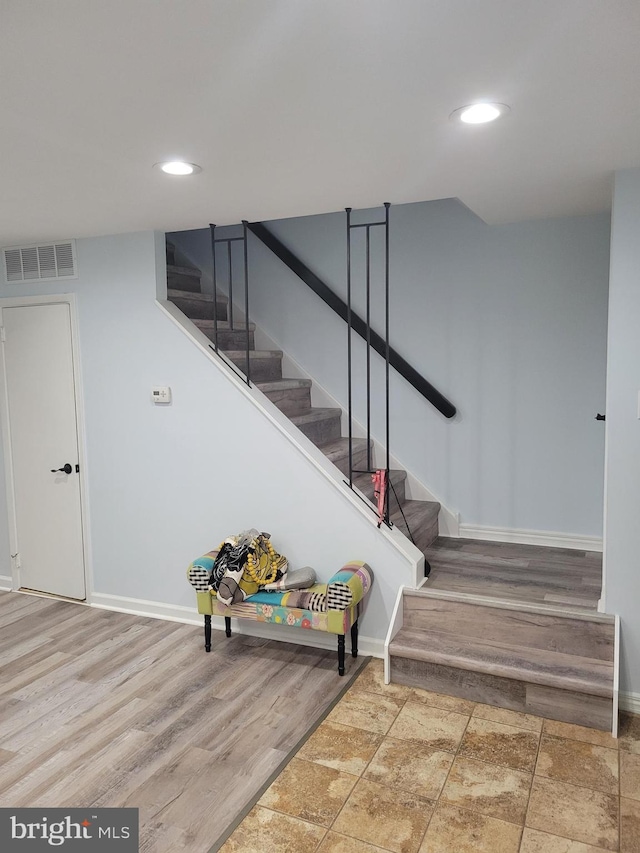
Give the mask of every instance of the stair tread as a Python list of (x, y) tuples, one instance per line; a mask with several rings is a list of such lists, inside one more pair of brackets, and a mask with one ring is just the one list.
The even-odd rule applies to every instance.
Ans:
[(460, 669), (494, 675), (526, 682), (607, 697), (613, 697), (614, 664), (611, 662), (551, 651), (451, 635), (443, 632), (412, 628), (401, 628), (389, 646), (389, 653), (394, 656), (450, 666)]
[[(203, 302), (213, 303), (213, 294), (192, 291), (188, 291), (174, 288), (167, 288), (167, 298), (172, 299), (177, 298)], [(218, 292), (216, 301), (219, 303), (228, 303), (228, 298), (225, 294)]]
[(337, 417), (341, 417), (342, 411), (340, 408), (311, 407), (309, 410), (301, 414), (289, 416), (289, 420), (297, 426), (308, 423), (324, 420), (329, 420)]
[[(395, 484), (407, 479), (407, 472), (403, 469), (389, 469), (390, 480)], [(353, 476), (353, 481), (360, 489), (360, 483), (366, 484), (371, 483), (371, 474), (367, 472), (362, 473), (355, 473)]]
[(484, 596), (480, 596), (470, 593), (431, 589), (428, 582), (424, 587), (417, 589), (404, 588), (403, 596), (408, 597), (439, 599), (444, 601), (457, 602), (489, 608), (497, 607), (502, 610), (509, 610), (547, 616), (560, 617), (573, 620), (610, 624), (615, 625), (615, 616), (606, 613), (577, 611), (569, 611), (560, 604), (524, 603), (520, 601)]
[(408, 500), (393, 510), (393, 503), (391, 506), (390, 519), (397, 529), (413, 541), (416, 547), (426, 554), (429, 546), (437, 534), (437, 530), (440, 507), (439, 503), (431, 501)]
[(564, 565), (572, 563), (582, 565), (588, 564), (596, 568), (600, 568), (602, 561), (602, 552), (591, 552), (571, 549), (537, 545), (529, 545), (466, 538), (455, 538), (440, 536), (433, 544), (433, 549), (452, 550), (470, 557), (479, 556), (489, 559), (504, 559), (515, 554), (518, 559), (533, 560), (542, 560), (546, 562), (560, 562)]
[[(217, 327), (219, 331), (223, 331), (246, 332), (246, 325), (239, 326), (236, 322), (232, 328), (227, 320), (217, 320)], [(195, 318), (191, 320), (195, 325), (202, 329), (214, 329), (214, 323), (213, 319), (201, 319)], [(251, 322), (249, 324), (249, 331), (255, 331), (255, 323)]]
[[(326, 457), (332, 461), (337, 458), (342, 458), (348, 455), (348, 448), (349, 442), (347, 438), (341, 437), (321, 445), (320, 448)], [(365, 438), (353, 438), (353, 448), (354, 452), (364, 450), (366, 450), (367, 442)]]
[[(249, 350), (249, 354), (251, 358), (274, 358), (281, 359), (283, 355), (282, 351), (270, 350)], [(223, 349), (225, 355), (232, 360), (235, 358), (246, 358), (247, 349), (233, 350)]]
[[(428, 519), (432, 519), (434, 515), (437, 516), (440, 510), (440, 505), (438, 502), (417, 500), (407, 500), (402, 506), (402, 510), (407, 518), (407, 522), (411, 525), (411, 522), (423, 522)], [(391, 513), (391, 520), (397, 524), (397, 521), (403, 521), (402, 514), (399, 509)]]
[(301, 378), (284, 378), (282, 379), (257, 382), (256, 385), (259, 389), (265, 393), (278, 390), (285, 390), (299, 388), (310, 388), (312, 385), (312, 380)]
[(193, 267), (171, 264), (168, 263), (166, 267), (168, 272), (179, 274), (188, 275), (199, 278), (202, 274), (200, 269)]

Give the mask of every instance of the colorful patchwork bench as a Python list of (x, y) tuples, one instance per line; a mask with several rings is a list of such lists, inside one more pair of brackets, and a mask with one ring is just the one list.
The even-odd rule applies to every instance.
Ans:
[(224, 616), (226, 636), (231, 636), (231, 617), (320, 631), (336, 634), (338, 638), (338, 675), (345, 675), (345, 634), (350, 631), (352, 656), (357, 658), (358, 646), (358, 621), (363, 609), (365, 598), (373, 583), (373, 573), (366, 563), (359, 561), (350, 561), (325, 584), (316, 584), (304, 590), (290, 590), (279, 592), (261, 591), (249, 596), (241, 603), (228, 606), (217, 600), (216, 593), (209, 589), (206, 578), (211, 571), (218, 551), (212, 551), (192, 563), (187, 570), (187, 577), (197, 593), (198, 612), (204, 616), (205, 652), (211, 652), (211, 615)]

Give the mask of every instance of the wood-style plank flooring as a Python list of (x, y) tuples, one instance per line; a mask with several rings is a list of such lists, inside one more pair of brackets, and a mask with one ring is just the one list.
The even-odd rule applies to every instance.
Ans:
[(550, 605), (579, 610), (596, 610), (602, 587), (602, 553), (475, 540), (439, 537), (424, 554), (432, 567), (430, 576), (424, 588)]
[[(344, 687), (347, 679), (337, 676), (337, 654), (283, 642), (268, 641), (236, 634), (229, 639), (214, 630), (212, 653), (204, 653), (202, 628), (95, 609), (78, 604), (0, 591), (0, 806), (101, 807), (127, 806), (140, 808), (140, 850), (146, 853), (207, 852)], [(348, 659), (347, 677), (363, 661)]]

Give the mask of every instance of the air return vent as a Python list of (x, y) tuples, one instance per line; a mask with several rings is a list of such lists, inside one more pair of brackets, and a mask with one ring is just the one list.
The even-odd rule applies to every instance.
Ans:
[(3, 248), (5, 278), (8, 283), (20, 283), (35, 280), (57, 280), (77, 277), (76, 262), (75, 241), (70, 241), (39, 245)]

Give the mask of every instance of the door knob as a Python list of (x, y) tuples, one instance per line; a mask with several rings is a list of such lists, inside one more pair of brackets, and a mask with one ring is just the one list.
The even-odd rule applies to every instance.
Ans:
[(57, 469), (51, 469), (52, 474), (53, 473), (62, 472), (66, 474), (71, 474), (72, 472), (72, 468), (71, 464), (67, 463), (61, 468)]

